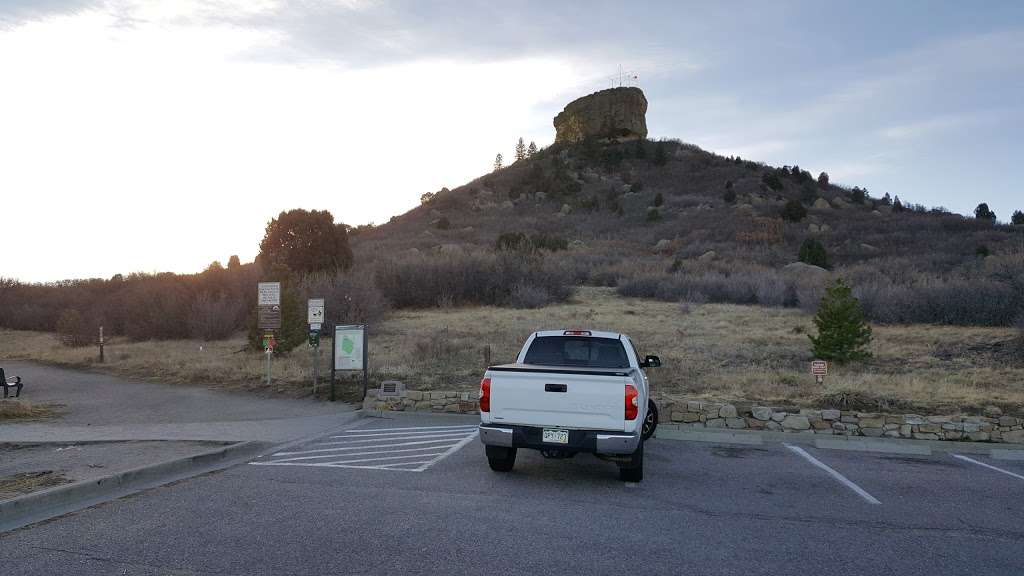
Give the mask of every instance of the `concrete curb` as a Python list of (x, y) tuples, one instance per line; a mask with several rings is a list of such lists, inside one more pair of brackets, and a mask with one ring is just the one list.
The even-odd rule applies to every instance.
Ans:
[(153, 465), (141, 467), (108, 476), (55, 487), (0, 502), (0, 534), (126, 496), (203, 474), (225, 469), (259, 457), (287, 446), (299, 444), (356, 424), (365, 417), (361, 411), (352, 411), (340, 427), (284, 443), (273, 443), (252, 441), (236, 442), (201, 453)]
[(253, 442), (240, 442), (216, 449), (150, 466), (141, 467), (97, 479), (86, 480), (33, 493), (0, 502), (0, 533), (76, 511), (111, 500), (208, 472), (223, 469), (259, 453), (268, 447), (267, 443)]
[(797, 444), (808, 444), (818, 448), (825, 449), (913, 455), (929, 455), (935, 452), (950, 452), (985, 455), (1004, 460), (1024, 460), (1024, 445), (997, 443), (923, 440), (884, 438), (872, 438), (857, 436), (824, 436), (811, 433), (735, 430), (711, 431), (705, 430), (691, 431), (659, 426), (655, 434), (656, 438), (669, 440), (752, 445), (758, 445), (770, 442)]

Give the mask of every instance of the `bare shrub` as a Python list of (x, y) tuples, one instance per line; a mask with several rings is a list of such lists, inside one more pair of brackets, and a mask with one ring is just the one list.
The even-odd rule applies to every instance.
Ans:
[(551, 296), (545, 288), (525, 285), (517, 285), (513, 289), (510, 295), (509, 306), (514, 308), (527, 309), (539, 308), (544, 306), (550, 304), (552, 300)]
[(757, 301), (761, 305), (778, 307), (786, 305), (788, 291), (786, 282), (782, 278), (777, 275), (762, 275), (754, 278), (754, 290)]
[(62, 311), (57, 322), (56, 327), (57, 338), (63, 345), (71, 347), (80, 347), (89, 345), (95, 337), (92, 332), (91, 327), (86, 321), (81, 313), (76, 310), (70, 309)]
[(437, 306), (442, 297), (455, 306), (475, 304), (509, 305), (515, 287), (531, 287), (545, 291), (554, 302), (565, 301), (575, 290), (570, 284), (567, 271), (552, 265), (542, 256), (505, 253), (474, 252), (425, 255), (411, 255), (384, 262), (379, 267), (375, 276), (378, 286), (387, 299), (397, 308), (423, 308)]
[(215, 298), (208, 293), (202, 293), (191, 305), (188, 320), (188, 326), (189, 336), (207, 341), (226, 339), (236, 332), (244, 312), (241, 302), (224, 297)]
[(390, 311), (390, 307), (386, 299), (375, 283), (373, 275), (366, 269), (361, 269), (357, 266), (348, 272), (316, 274), (305, 278), (300, 289), (305, 298), (323, 298), (325, 302), (325, 319), (323, 330), (332, 331), (335, 324), (364, 324), (373, 325), (384, 319)]

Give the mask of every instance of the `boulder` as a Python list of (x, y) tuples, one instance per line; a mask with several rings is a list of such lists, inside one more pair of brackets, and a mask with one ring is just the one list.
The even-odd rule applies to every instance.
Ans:
[(671, 251), (672, 247), (672, 241), (667, 239), (660, 239), (655, 245), (653, 249), (658, 253), (663, 253)]
[(648, 133), (646, 125), (646, 114), (648, 103), (643, 91), (635, 87), (619, 87), (596, 92), (572, 101), (554, 118), (553, 123), (556, 130), (555, 143), (576, 143), (592, 137), (620, 141), (646, 138)]
[(752, 416), (757, 420), (766, 421), (770, 420), (773, 412), (770, 407), (756, 406), (751, 409)]
[(710, 250), (701, 255), (697, 260), (704, 262), (712, 260), (716, 258), (717, 254), (714, 250)]
[(815, 200), (812, 207), (818, 209), (831, 209), (831, 206), (827, 200), (820, 197)]
[(737, 410), (735, 406), (730, 404), (725, 404), (720, 408), (719, 413), (720, 418), (736, 418), (738, 414)]
[(561, 215), (562, 214), (569, 214), (573, 211), (571, 206), (567, 204), (563, 204), (560, 210)]
[(801, 415), (787, 415), (782, 422), (783, 429), (788, 430), (807, 430), (811, 427), (809, 419), (805, 416)]

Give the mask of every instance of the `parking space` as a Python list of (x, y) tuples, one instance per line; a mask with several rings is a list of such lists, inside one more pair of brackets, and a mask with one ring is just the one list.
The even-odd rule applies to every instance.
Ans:
[[(911, 455), (824, 449), (801, 443), (746, 445), (654, 439), (646, 446), (646, 479), (637, 485), (619, 482), (615, 465), (584, 454), (566, 460), (546, 459), (536, 451), (520, 450), (513, 472), (497, 473), (489, 470), (473, 417), (412, 414), (362, 420), (350, 428), (287, 447), (247, 465), (182, 482), (0, 537), (0, 561), (8, 574), (61, 573), (233, 573), (493, 573), (497, 565), (506, 574), (564, 573), (617, 574), (635, 570), (639, 558), (648, 574), (673, 574), (694, 569), (723, 574), (779, 574), (791, 572), (796, 557), (801, 570), (851, 576), (866, 573), (963, 574), (982, 566), (991, 574), (1024, 574), (1024, 529), (1017, 520), (1024, 511), (1024, 462), (971, 454)], [(149, 543), (175, 541), (174, 549)]]

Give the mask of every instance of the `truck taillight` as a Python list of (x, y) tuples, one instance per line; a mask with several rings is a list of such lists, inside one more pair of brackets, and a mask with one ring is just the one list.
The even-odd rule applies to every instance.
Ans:
[(479, 394), (479, 407), (481, 412), (490, 412), (490, 400), (491, 378), (485, 378), (481, 380)]
[(625, 420), (629, 421), (637, 419), (639, 410), (638, 392), (636, 388), (633, 384), (625, 384), (625, 406), (624, 410)]

